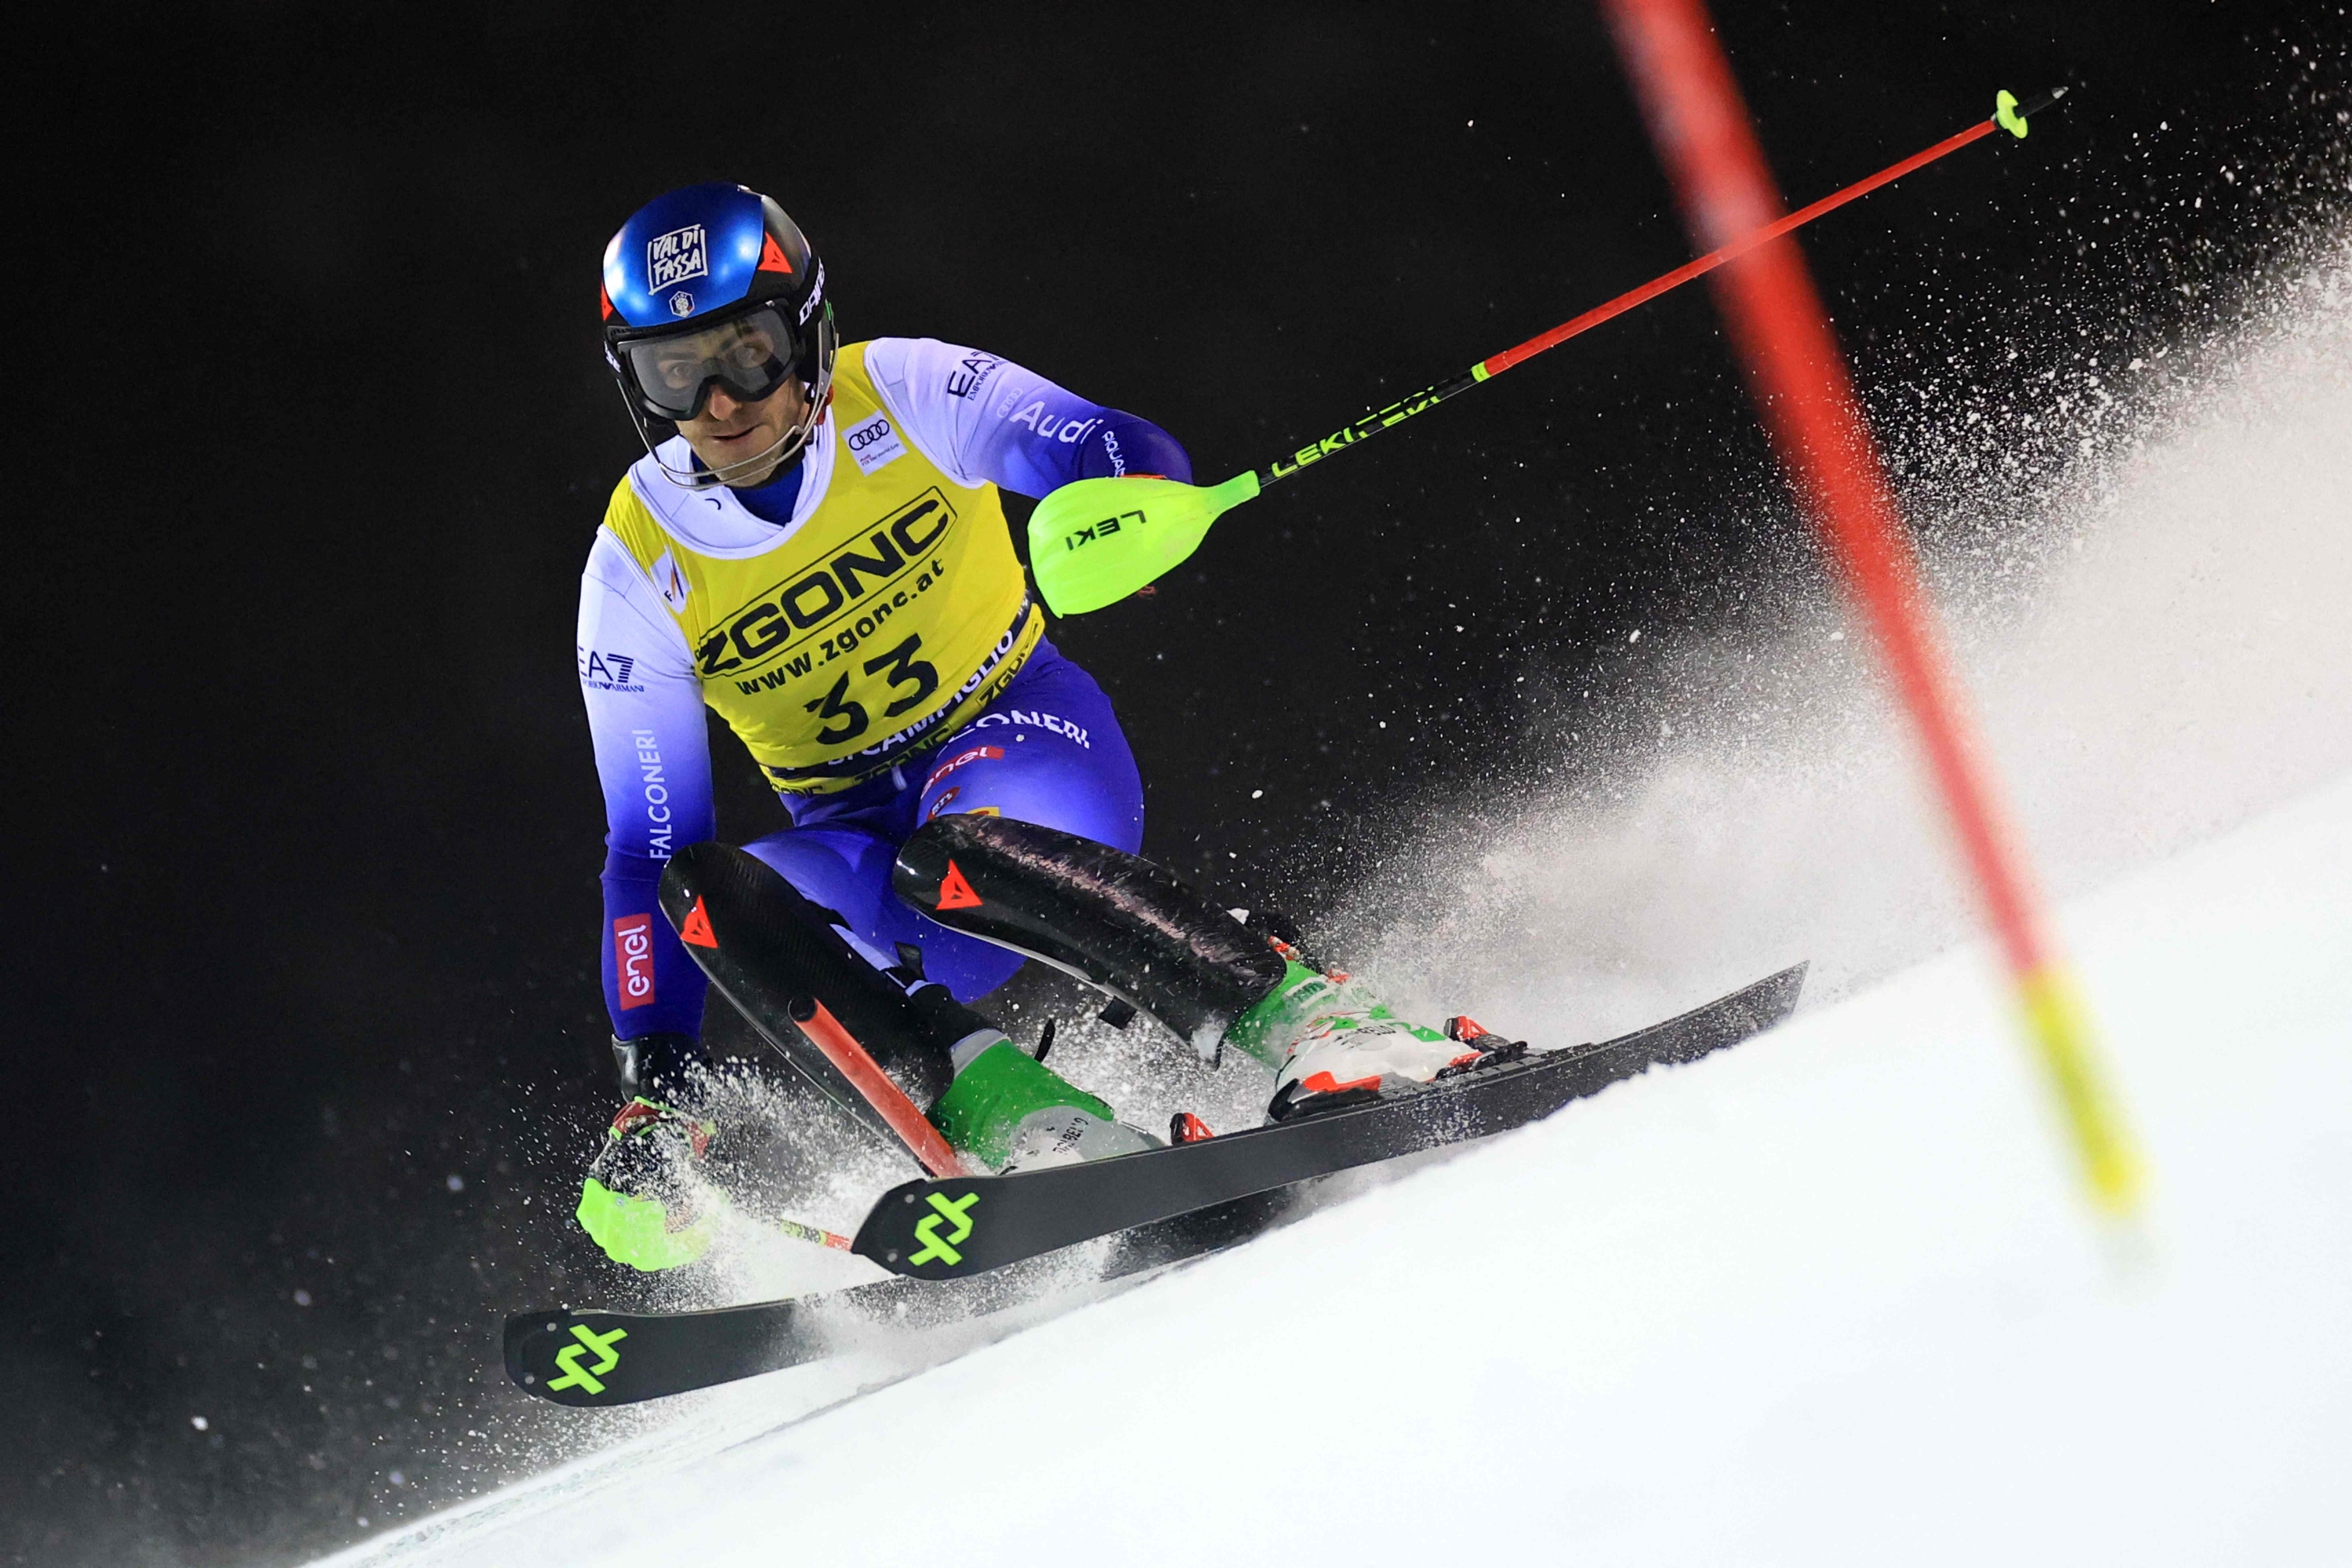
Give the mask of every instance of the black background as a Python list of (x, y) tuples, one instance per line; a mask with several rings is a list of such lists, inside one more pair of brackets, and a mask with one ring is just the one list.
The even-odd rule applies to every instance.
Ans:
[[(595, 274), (604, 239), (644, 199), (688, 181), (736, 178), (777, 195), (822, 248), (846, 335), (927, 334), (984, 346), (1176, 431), (1208, 480), (1267, 459), (1677, 263), (1689, 254), (1604, 35), (1588, 9), (1530, 4), (1103, 8), (594, 8), (536, 0), (429, 30), (393, 8), (329, 22), (291, 6), (101, 7), (33, 59), (57, 96), (30, 163), (47, 175), (18, 236), (16, 368), (37, 384), (10, 508), (18, 585), (9, 705), (9, 1182), (0, 1302), (0, 1545), (13, 1562), (280, 1560), (352, 1539), (537, 1463), (560, 1424), (501, 1385), (493, 1336), (506, 1310), (628, 1291), (562, 1217), (610, 1093), (595, 975), (601, 815), (571, 663), (577, 574), (612, 482), (637, 449), (596, 352)], [(1236, 512), (1160, 591), (1055, 631), (1118, 703), (1149, 782), (1149, 854), (1315, 909), (1348, 884), (1357, 848), (1423, 810), (1606, 762), (1612, 721), (1638, 709), (1643, 669), (1624, 626), (1719, 623), (1746, 583), (1812, 570), (1698, 289), (1661, 300)], [(1954, 344), (2024, 343), (2028, 368), (2097, 351), (2259, 256), (2290, 173), (2343, 130), (2340, 5), (2078, 4), (1727, 5), (1725, 33), (1786, 190), (1809, 200), (1982, 117), (1995, 88), (2082, 87), (2026, 143), (1977, 146), (1808, 232), (1820, 284), (1898, 446), (1929, 369), (1955, 391), (2018, 370), (1947, 362)], [(731, 741), (720, 741), (723, 835), (751, 837), (781, 820)]]

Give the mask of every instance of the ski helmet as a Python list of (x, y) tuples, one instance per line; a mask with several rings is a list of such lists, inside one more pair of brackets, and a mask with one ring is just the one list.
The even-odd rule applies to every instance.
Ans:
[[(604, 251), (601, 302), (606, 357), (639, 434), (662, 471), (676, 483), (698, 489), (787, 464), (803, 449), (827, 404), (837, 340), (821, 260), (800, 229), (774, 200), (740, 184), (705, 184), (675, 190), (644, 205), (623, 225)], [(657, 449), (678, 423), (702, 413), (715, 386), (747, 403), (775, 394), (789, 375), (805, 384), (808, 405), (797, 424), (767, 450), (720, 469), (672, 468)]]

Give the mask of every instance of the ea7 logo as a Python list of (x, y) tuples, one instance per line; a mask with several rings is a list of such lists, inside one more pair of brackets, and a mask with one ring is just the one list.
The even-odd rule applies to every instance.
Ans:
[(697, 224), (655, 237), (647, 242), (646, 255), (647, 289), (657, 290), (698, 277), (709, 276), (708, 251), (704, 226)]
[(576, 648), (580, 677), (583, 684), (597, 689), (624, 692), (643, 691), (643, 685), (632, 682), (635, 659), (633, 656), (607, 653), (583, 647)]
[(1143, 512), (1137, 510), (1122, 513), (1075, 531), (1066, 536), (1066, 549), (1074, 551), (1085, 544), (1113, 536), (1125, 530), (1142, 527), (1146, 520)]
[(628, 1010), (652, 1004), (656, 999), (656, 990), (650, 914), (641, 913), (614, 920), (613, 927), (616, 978), (620, 1009)]
[(952, 396), (970, 397), (977, 395), (1002, 363), (996, 357), (975, 351), (965, 355), (956, 371), (951, 372), (947, 378), (946, 390)]
[(696, 653), (699, 674), (710, 679), (761, 661), (786, 647), (797, 634), (816, 628), (890, 583), (943, 535), (956, 516), (937, 489), (877, 527), (863, 539), (841, 548), (819, 568), (767, 590), (704, 634)]

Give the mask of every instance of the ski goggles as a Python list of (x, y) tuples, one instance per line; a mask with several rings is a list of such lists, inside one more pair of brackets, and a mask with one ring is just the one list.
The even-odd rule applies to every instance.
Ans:
[(646, 412), (675, 424), (698, 416), (705, 409), (713, 388), (723, 388), (739, 402), (756, 403), (772, 395), (792, 376), (801, 345), (781, 310), (772, 305), (766, 305), (708, 327), (625, 341), (614, 346), (614, 353)]

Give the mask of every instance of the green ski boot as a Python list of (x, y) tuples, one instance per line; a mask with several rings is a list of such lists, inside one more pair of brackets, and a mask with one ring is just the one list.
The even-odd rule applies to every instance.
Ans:
[(1386, 1092), (1404, 1091), (1525, 1057), (1528, 1046), (1489, 1032), (1466, 1016), (1452, 1017), (1439, 1029), (1404, 1020), (1341, 973), (1325, 974), (1307, 965), (1288, 943), (1270, 938), (1286, 962), (1286, 976), (1263, 1000), (1234, 1021), (1224, 1039), (1277, 1073), (1277, 1087), (1268, 1109), (1268, 1120), (1277, 1121), (1379, 1099)]
[(930, 1110), (929, 1119), (954, 1147), (995, 1170), (1033, 1169), (1108, 1157), (1160, 1146), (1161, 1141), (1118, 1121), (1108, 1102), (1077, 1089), (992, 1028), (959, 1040), (950, 1052), (955, 1073), (950, 1087)]

